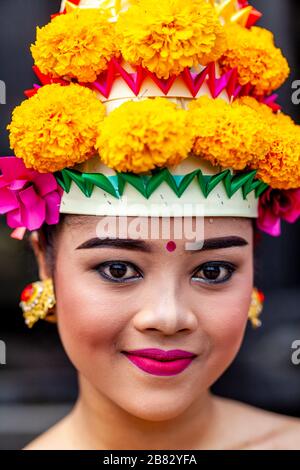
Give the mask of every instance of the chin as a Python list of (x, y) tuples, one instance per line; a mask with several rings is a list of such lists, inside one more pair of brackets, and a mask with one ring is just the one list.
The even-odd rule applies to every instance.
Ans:
[(175, 393), (170, 393), (164, 397), (164, 393), (161, 391), (161, 395), (156, 397), (150, 394), (149, 397), (143, 397), (143, 398), (133, 402), (131, 397), (126, 401), (122, 400), (118, 405), (125, 411), (136, 418), (148, 421), (157, 422), (165, 421), (173, 419), (179, 416), (191, 405), (192, 401), (185, 399), (179, 401)]

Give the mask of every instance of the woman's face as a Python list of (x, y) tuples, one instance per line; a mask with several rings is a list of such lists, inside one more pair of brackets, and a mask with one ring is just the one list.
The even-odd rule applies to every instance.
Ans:
[[(235, 218), (216, 218), (204, 220), (204, 246), (201, 250), (187, 249), (187, 238), (173, 239), (176, 245), (168, 243), (172, 239), (175, 219), (171, 219), (171, 237), (167, 239), (136, 239), (104, 240), (96, 237), (96, 228), (102, 217), (87, 216), (75, 217), (71, 216), (63, 226), (57, 241), (56, 269), (54, 278), (60, 334), (67, 353), (76, 368), (92, 388), (129, 413), (143, 419), (159, 421), (178, 416), (197, 400), (216, 380), (232, 362), (240, 346), (246, 324), (253, 282), (252, 235), (252, 226), (249, 219)], [(193, 353), (194, 359), (173, 360), (167, 364), (154, 360), (129, 356), (126, 352), (157, 347), (162, 350), (181, 350)]]

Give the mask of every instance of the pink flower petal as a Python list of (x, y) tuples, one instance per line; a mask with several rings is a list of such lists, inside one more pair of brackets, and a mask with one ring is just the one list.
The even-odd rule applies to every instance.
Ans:
[(47, 194), (51, 193), (57, 189), (58, 184), (53, 174), (40, 174), (36, 172), (36, 174), (32, 180), (38, 191), (39, 195), (43, 197)]
[(28, 170), (25, 166), (23, 160), (19, 158), (12, 156), (7, 157), (0, 157), (0, 168), (2, 171), (5, 180), (12, 181), (18, 179), (22, 179), (25, 177), (26, 180), (32, 174), (32, 170)]
[(7, 187), (8, 185), (7, 179), (6, 181), (3, 176), (4, 175), (0, 175), (0, 189), (4, 187)]
[(9, 185), (9, 189), (13, 191), (17, 191), (23, 189), (24, 187), (29, 181), (28, 179), (19, 179), (12, 181)]
[(7, 225), (11, 228), (17, 228), (23, 226), (22, 219), (21, 210), (19, 209), (15, 209), (17, 210), (11, 211), (7, 214), (6, 222), (7, 220)]
[(290, 200), (290, 210), (281, 217), (288, 222), (293, 223), (297, 221), (300, 216), (300, 191), (299, 189), (297, 190), (290, 190), (288, 193)]
[(45, 197), (46, 207), (46, 223), (50, 225), (59, 223), (59, 215), (60, 215), (59, 211), (61, 199), (61, 195), (56, 192), (52, 192)]
[(23, 225), (30, 230), (35, 230), (41, 227), (45, 220), (46, 204), (44, 200), (36, 193), (35, 189), (32, 186), (19, 193), (19, 196), (22, 203), (21, 209)]
[(257, 225), (260, 229), (274, 236), (280, 235), (280, 219), (293, 223), (300, 217), (300, 189), (292, 190), (277, 190), (269, 188), (261, 197), (259, 201), (259, 217)]
[(261, 221), (259, 218), (257, 221), (257, 227), (264, 232), (272, 236), (276, 237), (280, 235), (281, 233), (281, 222), (279, 217), (275, 222), (271, 224), (269, 223), (264, 222), (266, 221)]
[(8, 189), (6, 188), (1, 188), (0, 191), (0, 214), (5, 214), (10, 211), (19, 208), (19, 203), (17, 198), (15, 194)]

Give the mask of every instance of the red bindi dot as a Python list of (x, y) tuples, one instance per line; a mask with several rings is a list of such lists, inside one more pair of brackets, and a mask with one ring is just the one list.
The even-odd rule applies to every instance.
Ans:
[(173, 252), (176, 248), (176, 243), (174, 241), (170, 241), (166, 244), (166, 248), (169, 252)]

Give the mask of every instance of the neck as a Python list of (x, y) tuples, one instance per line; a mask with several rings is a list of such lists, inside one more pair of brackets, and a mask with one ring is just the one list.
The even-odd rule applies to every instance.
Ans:
[[(137, 417), (127, 412), (98, 391), (81, 376), (79, 380), (80, 388), (80, 394), (71, 416), (72, 420), (71, 432), (73, 435), (72, 440), (77, 448), (93, 449), (97, 450), (104, 449), (142, 449), (147, 450), (172, 449), (194, 449), (205, 448), (216, 425), (216, 407), (212, 396), (208, 390), (201, 394), (191, 406), (178, 416), (172, 419), (161, 421), (148, 421)], [(80, 429), (80, 434), (76, 439), (74, 435)]]

